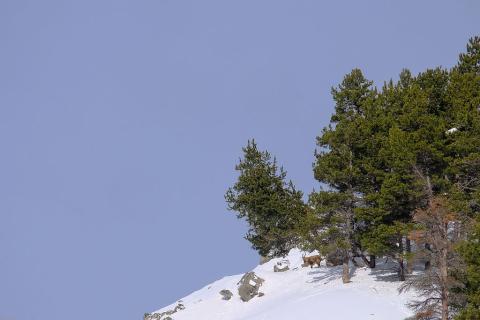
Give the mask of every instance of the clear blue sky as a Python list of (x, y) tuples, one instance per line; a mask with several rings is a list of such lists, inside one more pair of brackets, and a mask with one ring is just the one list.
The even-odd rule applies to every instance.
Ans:
[(224, 0), (113, 0), (51, 1), (0, 0), (0, 320), (120, 320), (141, 319), (144, 312), (155, 310), (224, 275), (246, 272), (259, 260), (243, 237), (246, 227), (226, 210), (223, 193), (235, 180), (234, 166), (248, 138), (255, 137), (261, 147), (275, 154), (299, 187), (308, 193), (316, 185), (311, 170), (316, 136), (327, 122), (333, 107), (329, 89), (354, 67), (363, 69), (367, 77), (379, 84), (408, 67), (415, 73), (428, 67), (453, 65), (471, 35), (480, 34), (480, 1), (382, 1)]

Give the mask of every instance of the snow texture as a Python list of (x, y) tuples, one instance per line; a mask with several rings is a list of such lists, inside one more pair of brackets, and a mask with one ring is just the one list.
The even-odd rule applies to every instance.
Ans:
[[(415, 294), (410, 292), (399, 294), (398, 289), (400, 284), (393, 269), (394, 265), (386, 263), (380, 259), (375, 270), (364, 267), (357, 268), (351, 267), (352, 282), (344, 285), (341, 279), (342, 267), (325, 267), (323, 260), (321, 268), (302, 268), (302, 254), (301, 250), (293, 249), (287, 257), (291, 270), (280, 273), (274, 273), (273, 268), (276, 263), (281, 262), (285, 263), (284, 259), (274, 259), (262, 265), (257, 266), (253, 271), (264, 280), (261, 290), (265, 295), (260, 297), (256, 297), (248, 302), (242, 302), (238, 295), (237, 284), (243, 275), (229, 276), (215, 282), (181, 299), (186, 308), (171, 316), (176, 320), (256, 320), (319, 319), (356, 320), (403, 320), (413, 314), (405, 305), (409, 300), (415, 299)], [(228, 301), (223, 300), (219, 292), (224, 289), (229, 290), (233, 293), (233, 297)], [(173, 308), (176, 303), (156, 311), (161, 312)]]
[(454, 133), (458, 131), (458, 129), (454, 127), (455, 128), (452, 128), (446, 131), (446, 134), (450, 134)]

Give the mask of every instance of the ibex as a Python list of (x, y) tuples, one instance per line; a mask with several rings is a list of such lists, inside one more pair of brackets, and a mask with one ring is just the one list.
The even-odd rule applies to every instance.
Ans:
[(320, 267), (321, 260), (321, 256), (319, 255), (315, 255), (313, 256), (308, 256), (310, 257), (302, 256), (302, 258), (304, 262), (305, 263), (301, 266), (307, 266), (309, 265), (312, 269), (315, 264), (319, 267)]

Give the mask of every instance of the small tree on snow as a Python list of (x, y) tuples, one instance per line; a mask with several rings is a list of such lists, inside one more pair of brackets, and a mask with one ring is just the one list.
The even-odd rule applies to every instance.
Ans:
[(246, 238), (262, 256), (280, 256), (286, 254), (295, 244), (298, 237), (296, 230), (301, 219), (305, 216), (307, 208), (302, 199), (303, 193), (297, 190), (291, 181), (286, 182), (286, 173), (282, 167), (278, 167), (276, 160), (266, 151), (259, 151), (253, 139), (243, 148), (244, 156), (236, 166), (236, 170), (240, 173), (237, 182), (226, 193), (225, 197), (229, 209), (237, 213), (237, 217), (245, 219), (249, 225), (249, 229)]

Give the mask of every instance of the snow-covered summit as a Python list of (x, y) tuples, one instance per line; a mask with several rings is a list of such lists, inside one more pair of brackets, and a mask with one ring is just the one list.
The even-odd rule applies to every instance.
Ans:
[[(256, 296), (248, 302), (244, 302), (240, 299), (238, 291), (238, 284), (243, 275), (230, 276), (219, 280), (189, 295), (178, 302), (154, 312), (155, 319), (194, 320), (204, 319), (213, 320), (270, 320), (294, 319), (383, 320), (403, 320), (413, 314), (405, 305), (409, 300), (414, 298), (413, 293), (401, 294), (397, 293), (400, 284), (397, 280), (391, 265), (380, 260), (375, 269), (363, 267), (352, 268), (352, 282), (344, 285), (341, 279), (342, 267), (326, 267), (323, 260), (320, 268), (314, 268), (302, 267), (302, 254), (301, 250), (293, 249), (286, 258), (277, 258), (256, 267), (253, 271), (259, 277), (265, 280), (259, 290), (262, 294)], [(228, 290), (234, 295), (228, 300), (222, 299), (221, 290)], [(283, 266), (288, 265), (289, 270), (282, 272), (273, 272), (276, 264)], [(176, 308), (174, 313), (167, 312)]]

